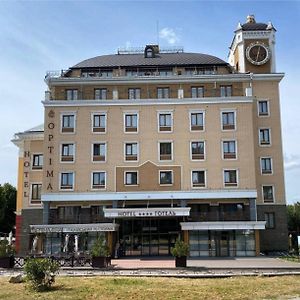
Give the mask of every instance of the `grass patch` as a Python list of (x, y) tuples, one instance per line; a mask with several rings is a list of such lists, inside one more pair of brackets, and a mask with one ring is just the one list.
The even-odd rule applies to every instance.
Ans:
[(232, 300), (255, 299), (287, 299), (291, 297), (299, 297), (300, 293), (300, 276), (284, 276), (282, 277), (237, 277), (218, 279), (181, 279), (171, 278), (105, 277), (58, 277), (52, 290), (41, 293), (34, 292), (26, 289), (24, 284), (12, 284), (8, 283), (8, 277), (0, 278), (0, 299), (11, 300), (19, 299), (26, 300), (66, 300), (70, 299), (75, 300), (90, 300), (103, 299), (108, 300), (125, 299), (136, 300), (161, 299), (165, 300), (188, 299), (203, 299), (211, 300), (228, 299)]
[(288, 261), (300, 263), (300, 257), (298, 256), (282, 256), (279, 258), (287, 261)]

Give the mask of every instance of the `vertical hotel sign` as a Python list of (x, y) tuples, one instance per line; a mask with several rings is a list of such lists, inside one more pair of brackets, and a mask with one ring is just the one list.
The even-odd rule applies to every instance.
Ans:
[(29, 178), (30, 164), (31, 164), (30, 160), (31, 156), (30, 151), (24, 151), (24, 159), (23, 166), (24, 178), (23, 195), (24, 198), (29, 198), (29, 192), (30, 188), (29, 183)]
[(47, 140), (48, 144), (46, 149), (48, 158), (48, 167), (46, 170), (46, 190), (48, 191), (52, 191), (53, 189), (53, 179), (54, 175), (53, 164), (53, 157), (54, 145), (53, 147), (54, 131), (55, 125), (53, 121), (55, 116), (55, 112), (51, 109), (48, 114), (49, 119), (48, 120), (47, 124), (48, 132)]

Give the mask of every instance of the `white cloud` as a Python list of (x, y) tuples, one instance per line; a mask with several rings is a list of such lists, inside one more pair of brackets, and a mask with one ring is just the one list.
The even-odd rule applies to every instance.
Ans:
[(159, 37), (162, 39), (166, 40), (169, 44), (173, 45), (178, 42), (180, 41), (180, 37), (175, 32), (172, 28), (165, 27), (159, 31)]
[(284, 155), (284, 167), (286, 171), (294, 170), (296, 169), (300, 169), (300, 157), (299, 155), (295, 155), (291, 154), (292, 155)]

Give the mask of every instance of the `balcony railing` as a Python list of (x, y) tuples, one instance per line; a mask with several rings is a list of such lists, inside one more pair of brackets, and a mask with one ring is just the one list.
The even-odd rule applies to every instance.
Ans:
[(222, 221), (250, 221), (250, 214), (246, 212), (191, 212), (189, 217), (188, 218), (193, 221), (198, 222), (203, 222)]

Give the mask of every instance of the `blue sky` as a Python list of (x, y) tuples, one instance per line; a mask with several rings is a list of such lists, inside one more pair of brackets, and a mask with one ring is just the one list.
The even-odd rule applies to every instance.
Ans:
[(300, 201), (300, 192), (298, 188), (300, 175), (300, 125), (299, 121), (300, 105), (298, 93), (300, 62), (300, 44), (299, 33), (300, 1), (122, 1), (32, 1), (28, 2), (0, 1), (0, 91), (1, 101), (0, 136), (0, 183), (9, 182), (16, 185), (18, 150), (10, 141), (14, 133), (33, 127), (43, 122), (43, 108), (41, 103), (46, 87), (43, 80), (46, 71), (65, 69), (85, 59), (98, 55), (116, 53), (117, 47), (134, 46), (143, 46), (157, 41), (157, 21), (160, 34), (159, 42), (161, 46), (182, 45), (186, 52), (196, 52), (212, 54), (226, 60), (233, 33), (239, 21), (243, 23), (248, 14), (254, 14), (258, 22), (272, 21), (277, 30), (276, 56), (278, 72), (285, 72), (286, 76), (281, 84), (281, 106), (286, 188), (288, 202)]

